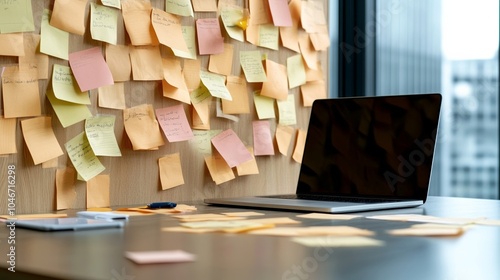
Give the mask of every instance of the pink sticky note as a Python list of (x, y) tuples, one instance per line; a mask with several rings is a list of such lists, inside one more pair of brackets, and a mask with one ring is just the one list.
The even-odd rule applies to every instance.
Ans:
[(269, 4), (272, 17), (274, 25), (277, 26), (292, 26), (292, 19), (289, 6), (288, 5), (288, 1), (286, 0), (269, 0)]
[(231, 168), (253, 159), (252, 155), (250, 153), (243, 143), (231, 128), (219, 133), (219, 134), (212, 138), (211, 142), (227, 163)]
[(156, 116), (159, 122), (161, 127), (169, 142), (176, 142), (188, 140), (194, 136), (191, 128), (189, 124), (182, 104), (177, 105), (164, 108), (156, 109)]
[(85, 91), (108, 85), (113, 85), (114, 83), (111, 71), (105, 61), (100, 48), (98, 46), (93, 48), (69, 54), (69, 64), (81, 91)]
[(274, 155), (274, 148), (270, 129), (270, 125), (268, 120), (263, 120), (261, 121), (253, 121), (253, 130), (254, 152), (254, 156), (269, 155)]
[(198, 47), (200, 55), (217, 54), (223, 53), (224, 49), (224, 39), (221, 34), (220, 24), (217, 18), (205, 18), (196, 20), (197, 35), (198, 41)]
[(125, 256), (129, 259), (139, 264), (158, 263), (188, 262), (196, 260), (194, 255), (181, 250), (171, 250), (169, 251), (147, 251), (129, 252), (125, 252)]

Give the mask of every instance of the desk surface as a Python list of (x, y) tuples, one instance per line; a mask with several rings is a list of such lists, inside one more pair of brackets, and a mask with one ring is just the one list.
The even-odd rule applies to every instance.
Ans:
[[(344, 279), (431, 279), (450, 280), (473, 279), (500, 279), (500, 226), (475, 226), (459, 237), (447, 238), (423, 237), (397, 237), (386, 234), (387, 229), (407, 227), (408, 223), (373, 220), (365, 218), (343, 221), (301, 219), (303, 225), (348, 225), (376, 231), (375, 239), (386, 241), (383, 247), (337, 248), (311, 248), (292, 242), (290, 238), (239, 234), (208, 233), (204, 234), (164, 232), (159, 228), (178, 225), (178, 221), (172, 217), (161, 215), (133, 217), (123, 229), (111, 229), (76, 232), (62, 232), (48, 233), (16, 228), (16, 273), (8, 272), (6, 263), (8, 250), (6, 237), (9, 233), (5, 226), (0, 227), (0, 279), (104, 279), (111, 280), (170, 279), (265, 279)], [(358, 213), (362, 215), (410, 213), (447, 217), (486, 217), (492, 219), (500, 219), (500, 201), (456, 198), (430, 197), (426, 204), (418, 208)], [(124, 251), (171, 250), (181, 249), (196, 255), (196, 261), (183, 263), (138, 265), (125, 258)], [(197, 213), (219, 213), (243, 209), (215, 207), (195, 204), (198, 208)], [(265, 211), (258, 209), (269, 217), (295, 217), (298, 212)]]

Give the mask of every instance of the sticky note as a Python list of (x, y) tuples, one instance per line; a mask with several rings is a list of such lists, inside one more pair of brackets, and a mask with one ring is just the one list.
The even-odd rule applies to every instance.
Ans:
[(0, 33), (12, 33), (31, 32), (35, 31), (35, 28), (32, 9), (31, 0), (18, 0), (14, 1), (4, 1), (0, 2)]
[(77, 171), (79, 175), (83, 180), (87, 181), (93, 178), (105, 170), (105, 167), (101, 163), (94, 153), (88, 140), (84, 132), (80, 133), (65, 143), (65, 148), (70, 159), (74, 167)]
[(95, 3), (91, 3), (90, 24), (90, 28), (92, 39), (104, 42), (115, 45), (117, 44), (118, 22), (118, 18), (119, 12), (117, 9), (111, 8), (104, 6), (99, 5)]
[(216, 18), (201, 18), (196, 20), (196, 26), (198, 41), (198, 48), (200, 55), (216, 54), (224, 52), (224, 39), (222, 36), (218, 19)]
[(105, 61), (100, 48), (98, 47), (94, 47), (86, 50), (70, 53), (69, 58), (69, 63), (81, 91), (85, 91), (97, 88), (103, 86), (110, 85), (114, 83), (113, 77)]
[(178, 152), (173, 154), (167, 155), (160, 158), (158, 162), (160, 175), (160, 179), (162, 190), (164, 190), (179, 186), (184, 184), (184, 180), (182, 170), (180, 155)]
[(63, 155), (63, 152), (52, 129), (51, 121), (51, 117), (37, 117), (35, 118), (26, 119), (21, 121), (22, 133), (27, 146), (33, 159), (34, 164), (36, 165)]
[(254, 152), (255, 156), (274, 155), (273, 139), (271, 134), (270, 125), (268, 120), (264, 120), (260, 121), (252, 121), (253, 135), (253, 142)]
[(219, 134), (212, 138), (212, 143), (217, 150), (231, 168), (243, 163), (252, 159), (252, 156), (246, 148), (244, 144), (232, 129), (227, 129)]
[(265, 71), (262, 64), (260, 51), (240, 51), (239, 57), (241, 66), (245, 75), (247, 81), (251, 83), (260, 82), (266, 82), (267, 78)]
[(96, 156), (106, 156), (117, 157), (122, 156), (114, 133), (115, 119), (115, 115), (98, 115), (90, 117), (85, 120), (85, 132), (92, 148)]
[(156, 109), (156, 115), (160, 125), (169, 142), (176, 142), (185, 141), (190, 139), (194, 136), (186, 116), (183, 105), (179, 103), (179, 105)]

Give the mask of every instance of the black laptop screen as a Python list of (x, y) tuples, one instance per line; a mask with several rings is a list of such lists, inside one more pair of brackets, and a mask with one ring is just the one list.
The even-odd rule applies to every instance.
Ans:
[(297, 194), (324, 194), (340, 196), (354, 196), (396, 198), (412, 198), (426, 201), (435, 146), (441, 103), (441, 94), (419, 94), (388, 96), (343, 98), (316, 100), (312, 108), (297, 189)]

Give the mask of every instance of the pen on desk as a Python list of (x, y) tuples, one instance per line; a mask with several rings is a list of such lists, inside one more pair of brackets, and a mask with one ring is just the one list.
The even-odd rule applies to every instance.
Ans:
[(154, 202), (147, 205), (147, 207), (151, 209), (169, 208), (174, 208), (178, 205), (176, 203), (172, 202)]

